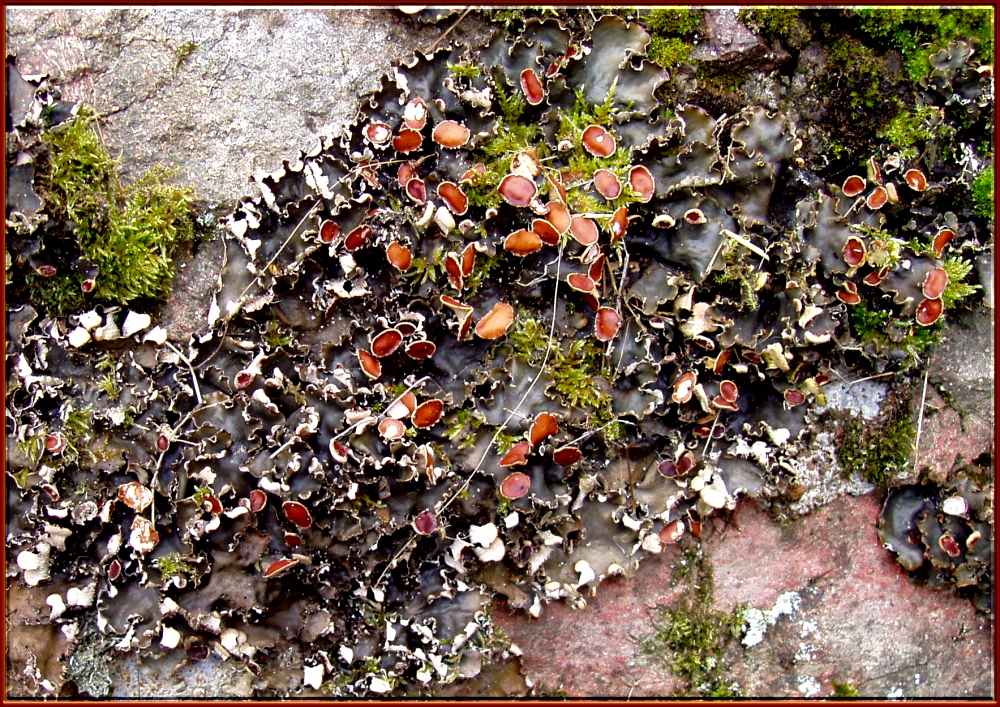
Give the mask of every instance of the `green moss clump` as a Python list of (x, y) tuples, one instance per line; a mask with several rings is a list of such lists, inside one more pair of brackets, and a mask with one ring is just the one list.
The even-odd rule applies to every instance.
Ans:
[[(944, 317), (930, 327), (917, 326), (912, 318), (905, 319), (894, 316), (891, 312), (873, 308), (871, 303), (863, 302), (850, 308), (849, 322), (852, 333), (857, 341), (874, 346), (879, 351), (897, 349), (906, 354), (900, 369), (909, 369), (920, 361), (923, 354), (937, 344), (940, 338), (943, 325)], [(900, 332), (895, 338), (890, 338), (889, 331)]]
[(263, 336), (264, 340), (271, 349), (277, 349), (285, 346), (289, 346), (292, 342), (292, 335), (291, 331), (287, 329), (276, 319), (272, 319), (268, 321), (266, 329)]
[(500, 432), (496, 436), (495, 444), (496, 450), (501, 455), (505, 454), (518, 442), (524, 440), (523, 436), (512, 433), (505, 430)]
[(849, 311), (849, 320), (852, 333), (857, 340), (866, 342), (882, 336), (886, 327), (893, 317), (889, 312), (870, 309), (864, 302), (853, 307)]
[(178, 46), (175, 52), (175, 62), (174, 71), (178, 70), (190, 57), (195, 52), (198, 47), (198, 44), (192, 41), (187, 41)]
[(517, 154), (526, 151), (533, 151), (538, 160), (546, 155), (546, 150), (543, 142), (539, 140), (540, 128), (536, 122), (521, 122), (528, 105), (520, 92), (507, 90), (504, 78), (499, 77), (493, 83), (498, 113), (496, 134), (488, 141), (482, 144), (481, 148), (486, 158), (485, 171), (462, 186), (472, 206), (486, 208), (497, 208), (502, 200), (496, 188), (505, 175), (509, 173), (512, 161)]
[(852, 11), (858, 20), (861, 31), (882, 46), (887, 45), (901, 52), (909, 77), (916, 82), (931, 72), (930, 58), (937, 50), (955, 40), (971, 41), (978, 51), (982, 63), (992, 63), (994, 50), (993, 31), (993, 8), (957, 8), (947, 9), (925, 8), (894, 8), (881, 7), (859, 9)]
[(834, 689), (833, 696), (836, 698), (845, 698), (858, 697), (860, 694), (856, 686), (848, 682), (844, 682), (832, 681), (833, 691)]
[(900, 111), (879, 134), (897, 148), (901, 148), (904, 158), (911, 159), (916, 157), (919, 148), (936, 137), (943, 138), (948, 138), (947, 132), (953, 130), (942, 123), (943, 116), (940, 110), (932, 106), (919, 106), (911, 111), (907, 110)]
[(649, 58), (664, 68), (670, 69), (686, 61), (694, 48), (690, 43), (680, 38), (672, 37), (668, 38), (657, 36), (653, 36), (646, 51)]
[(760, 304), (757, 292), (764, 283), (759, 277), (760, 273), (757, 269), (754, 262), (745, 257), (746, 253), (745, 249), (736, 242), (729, 240), (719, 256), (724, 266), (721, 270), (714, 270), (713, 275), (715, 282), (721, 285), (726, 285), (734, 289), (738, 294), (741, 307), (745, 310), (756, 310)]
[(807, 28), (800, 19), (801, 9), (776, 7), (772, 8), (748, 8), (739, 10), (738, 18), (752, 30), (766, 37), (780, 39), (793, 48), (802, 48), (809, 40), (811, 35)]
[(945, 311), (951, 309), (976, 292), (981, 286), (967, 283), (966, 279), (973, 269), (973, 264), (969, 261), (956, 257), (946, 258), (942, 265), (949, 277), (949, 281), (941, 297)]
[(485, 421), (481, 414), (473, 408), (463, 408), (451, 414), (447, 419), (445, 435), (455, 448), (462, 449), (472, 447), (475, 442), (478, 431)]
[(884, 60), (876, 52), (855, 40), (842, 37), (830, 44), (828, 56), (830, 64), (841, 78), (843, 91), (849, 108), (856, 111), (875, 111), (884, 108), (888, 101), (883, 83), (885, 72)]
[(643, 652), (666, 662), (673, 674), (685, 680), (687, 684), (686, 694), (716, 697), (731, 697), (739, 695), (738, 686), (726, 680), (725, 652), (730, 643), (742, 635), (744, 624), (744, 607), (738, 607), (731, 612), (723, 612), (713, 609), (714, 578), (710, 564), (702, 554), (687, 553), (684, 573), (682, 579), (688, 586), (688, 590), (674, 605), (661, 610), (653, 635), (645, 639), (641, 644)]
[(182, 557), (180, 553), (174, 552), (165, 555), (154, 560), (154, 564), (160, 572), (162, 581), (166, 582), (176, 577), (187, 578), (194, 576), (196, 572), (195, 568)]
[(594, 341), (588, 338), (574, 340), (567, 346), (554, 346), (549, 369), (553, 380), (552, 388), (572, 407), (584, 407), (596, 410), (606, 406), (610, 396), (597, 385), (597, 379), (602, 376), (605, 358), (603, 348), (596, 346)]
[[(594, 427), (604, 427), (604, 438), (609, 443), (622, 438), (624, 432), (615, 414), (607, 380), (605, 368), (607, 361), (603, 347), (595, 340), (588, 338), (569, 341), (553, 341), (545, 369), (552, 380), (549, 390), (558, 395), (562, 403), (570, 407), (586, 409), (590, 415), (590, 420)], [(513, 357), (531, 366), (539, 366), (544, 359), (549, 340), (548, 331), (542, 323), (530, 316), (518, 319), (508, 337)]]
[[(53, 218), (69, 222), (75, 234), (80, 256), (98, 268), (94, 298), (124, 305), (139, 298), (161, 298), (168, 293), (174, 274), (174, 257), (179, 246), (193, 240), (195, 225), (192, 209), (193, 194), (191, 190), (166, 184), (168, 173), (160, 168), (152, 170), (132, 185), (126, 186), (121, 183), (117, 164), (109, 155), (94, 126), (96, 119), (91, 111), (82, 111), (73, 121), (46, 133), (42, 139), (49, 149), (47, 167), (39, 176), (39, 185)], [(80, 287), (83, 275), (75, 273), (61, 273), (51, 278), (27, 277), (34, 300), (58, 315), (83, 303)]]
[(465, 62), (467, 63), (448, 64), (448, 71), (456, 78), (472, 79), (480, 77), (482, 73), (481, 68), (474, 64)]
[(994, 216), (994, 170), (992, 166), (985, 169), (979, 173), (973, 182), (972, 187), (972, 196), (975, 213), (986, 219), (992, 219)]
[(651, 11), (646, 17), (646, 23), (654, 35), (662, 35), (688, 37), (694, 35), (702, 29), (703, 11), (699, 9), (683, 8), (659, 8)]
[(855, 419), (849, 420), (844, 427), (842, 440), (837, 450), (837, 458), (843, 470), (849, 475), (857, 475), (875, 485), (883, 486), (908, 467), (914, 451), (915, 429), (908, 405), (900, 405), (883, 424), (875, 425)]

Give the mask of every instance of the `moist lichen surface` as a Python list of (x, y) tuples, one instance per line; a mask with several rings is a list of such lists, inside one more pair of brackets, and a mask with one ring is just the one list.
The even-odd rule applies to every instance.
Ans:
[[(585, 593), (672, 544), (696, 542), (706, 521), (748, 497), (781, 504), (798, 485), (826, 386), (837, 377), (919, 370), (945, 320), (981, 296), (972, 260), (989, 249), (993, 171), (968, 143), (991, 120), (992, 80), (964, 41), (947, 44), (926, 57), (928, 69), (911, 83), (916, 112), (890, 123), (878, 147), (822, 179), (806, 167), (807, 126), (757, 104), (726, 113), (668, 100), (668, 64), (688, 56), (669, 47), (699, 31), (699, 14), (514, 18), (483, 49), (443, 48), (397, 67), (361, 104), (353, 124), (264, 177), (225, 221), (225, 258), (203, 330), (179, 346), (145, 313), (171, 280), (173, 255), (197, 232), (189, 193), (150, 179), (124, 188), (97, 148), (86, 111), (58, 100), (45, 79), (26, 81), (8, 64), (7, 558), (20, 583), (48, 588), (52, 620), (125, 652), (185, 651), (194, 660), (215, 652), (258, 673), (291, 643), (302, 656), (305, 685), (331, 695), (418, 694), (467, 676), (511, 650), (491, 622), (488, 605), (497, 598), (536, 617), (551, 600), (585, 606)], [(908, 486), (891, 494), (879, 532), (905, 569), (960, 588), (989, 612), (992, 510), (983, 498), (989, 483), (966, 480), (947, 489)], [(908, 464), (908, 440), (872, 451), (869, 436), (856, 429), (844, 458), (877, 483)], [(700, 612), (685, 635), (675, 620), (662, 636), (670, 647), (694, 635), (706, 654), (721, 651), (718, 635), (701, 635), (713, 615)], [(688, 679), (729, 690), (719, 672), (684, 664)], [(99, 181), (83, 201), (78, 180)], [(90, 653), (77, 651), (68, 665), (74, 671)], [(97, 678), (82, 690), (107, 690)]]

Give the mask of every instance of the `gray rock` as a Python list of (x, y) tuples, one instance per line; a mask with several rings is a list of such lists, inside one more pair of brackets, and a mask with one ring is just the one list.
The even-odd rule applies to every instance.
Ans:
[(721, 8), (705, 13), (706, 36), (697, 45), (692, 53), (691, 58), (711, 66), (726, 68), (745, 66), (754, 66), (758, 68), (772, 67), (787, 59), (789, 55), (781, 50), (772, 50), (738, 19), (738, 8)]

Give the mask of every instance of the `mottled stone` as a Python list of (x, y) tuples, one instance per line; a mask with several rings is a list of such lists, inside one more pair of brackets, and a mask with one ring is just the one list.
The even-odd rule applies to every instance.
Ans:
[[(748, 649), (734, 644), (727, 657), (731, 677), (737, 680), (746, 696), (800, 697), (832, 694), (834, 681), (855, 684), (862, 694), (883, 697), (896, 690), (903, 696), (988, 696), (992, 688), (990, 622), (967, 601), (949, 592), (927, 588), (911, 581), (880, 545), (874, 531), (880, 503), (872, 495), (856, 498), (844, 497), (791, 524), (779, 525), (749, 502), (740, 506), (728, 526), (717, 520), (704, 545), (715, 575), (715, 608), (727, 612), (742, 604), (768, 611), (788, 592), (796, 597), (790, 615), (779, 615), (760, 644)], [(505, 611), (496, 611), (498, 621), (523, 651), (524, 674), (535, 684), (565, 690), (570, 696), (633, 696), (668, 695), (681, 686), (663, 665), (641, 654), (640, 641), (652, 633), (658, 606), (674, 603), (680, 590), (671, 583), (672, 566), (678, 554), (676, 548), (643, 564), (633, 578), (606, 581), (584, 611), (574, 611), (561, 604), (547, 607), (538, 621)]]

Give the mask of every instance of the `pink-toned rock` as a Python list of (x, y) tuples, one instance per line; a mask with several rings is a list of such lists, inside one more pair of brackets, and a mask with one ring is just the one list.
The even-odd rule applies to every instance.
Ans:
[[(874, 528), (881, 503), (873, 496), (842, 498), (790, 525), (779, 525), (751, 503), (742, 504), (727, 524), (717, 520), (705, 534), (705, 550), (715, 574), (715, 607), (726, 612), (744, 604), (769, 613), (780, 599), (797, 607), (768, 626), (762, 642), (752, 647), (732, 646), (728, 653), (729, 677), (738, 681), (745, 696), (830, 696), (833, 681), (852, 684), (865, 696), (987, 696), (992, 690), (990, 623), (963, 598), (913, 583), (878, 543)], [(683, 685), (666, 667), (643, 655), (639, 643), (653, 632), (659, 607), (675, 602), (681, 589), (672, 586), (671, 571), (679, 551), (671, 547), (671, 552), (645, 561), (633, 578), (605, 581), (585, 610), (574, 611), (561, 604), (548, 605), (538, 621), (502, 609), (495, 613), (498, 622), (523, 652), (522, 663), (526, 676), (547, 690), (561, 689), (571, 696), (668, 696)]]

